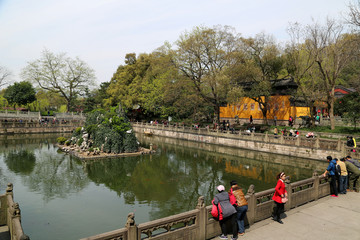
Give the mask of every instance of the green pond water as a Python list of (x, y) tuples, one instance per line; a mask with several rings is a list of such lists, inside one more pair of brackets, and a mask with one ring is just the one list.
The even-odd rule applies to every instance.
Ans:
[(154, 155), (147, 155), (90, 161), (85, 162), (60, 152), (54, 144), (58, 135), (33, 135), (0, 136), (0, 194), (5, 193), (6, 184), (11, 181), (14, 185), (14, 200), (19, 203), (22, 215), (22, 225), (26, 234), (33, 240), (64, 240), (79, 239), (124, 227), (128, 212), (135, 212), (135, 220), (137, 224), (194, 209), (199, 196), (204, 196), (206, 204), (210, 204), (213, 197), (216, 193), (216, 185), (223, 184), (227, 189), (231, 180), (237, 180), (246, 191), (250, 185), (254, 183), (256, 192), (275, 187), (276, 181), (275, 174), (284, 170), (291, 178), (292, 182), (311, 177), (313, 170), (317, 169), (323, 171), (327, 164), (323, 161), (318, 161), (232, 148), (159, 137), (137, 136), (141, 145), (147, 147), (151, 144), (156, 151)]

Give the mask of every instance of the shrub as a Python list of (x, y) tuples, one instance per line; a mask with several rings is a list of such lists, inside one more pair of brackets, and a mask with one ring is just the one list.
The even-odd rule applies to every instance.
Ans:
[(66, 140), (65, 143), (66, 146), (69, 146), (71, 144), (71, 140)]
[(81, 138), (77, 141), (77, 145), (80, 146), (83, 142), (84, 141), (83, 138)]
[(58, 137), (57, 140), (58, 143), (62, 145), (66, 142), (64, 141), (67, 141), (67, 138), (63, 137)]

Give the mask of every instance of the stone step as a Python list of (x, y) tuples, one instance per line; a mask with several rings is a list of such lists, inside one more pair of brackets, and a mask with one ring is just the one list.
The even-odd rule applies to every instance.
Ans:
[(0, 239), (3, 240), (11, 240), (10, 234), (8, 226), (0, 226)]

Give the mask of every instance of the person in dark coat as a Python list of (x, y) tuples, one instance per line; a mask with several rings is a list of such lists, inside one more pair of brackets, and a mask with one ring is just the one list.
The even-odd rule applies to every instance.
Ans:
[(225, 187), (222, 185), (218, 185), (217, 189), (219, 193), (215, 195), (213, 202), (214, 205), (218, 206), (219, 212), (219, 221), (222, 232), (220, 239), (228, 239), (227, 236), (227, 230), (226, 223), (231, 220), (231, 223), (233, 235), (232, 240), (236, 240), (238, 236), (237, 226), (236, 215), (237, 212), (234, 206), (230, 203), (230, 199), (229, 194), (225, 191)]

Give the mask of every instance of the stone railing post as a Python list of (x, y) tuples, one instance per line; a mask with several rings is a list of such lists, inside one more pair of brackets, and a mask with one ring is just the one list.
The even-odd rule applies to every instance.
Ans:
[(199, 210), (199, 217), (198, 222), (199, 226), (199, 230), (198, 234), (200, 234), (195, 238), (198, 239), (206, 239), (206, 221), (208, 217), (208, 213), (205, 204), (204, 198), (205, 197), (201, 196), (198, 198), (198, 202), (196, 208), (197, 209)]
[(131, 213), (129, 213), (127, 217), (127, 221), (125, 225), (128, 231), (128, 234), (127, 239), (130, 240), (137, 240), (137, 226), (134, 219), (135, 215), (132, 211)]
[(254, 132), (251, 132), (251, 140), (254, 141), (255, 137)]
[(250, 226), (255, 223), (256, 210), (257, 204), (255, 194), (254, 185), (251, 184), (247, 192), (247, 196), (249, 196), (248, 201), (248, 210), (247, 214), (248, 222)]
[(313, 197), (316, 202), (319, 198), (319, 187), (320, 183), (319, 178), (317, 171), (315, 171), (314, 170), (313, 175), (312, 177), (314, 182), (313, 185)]
[(289, 211), (291, 209), (292, 199), (292, 189), (290, 181), (288, 177), (287, 177), (285, 181), (285, 188), (287, 192), (288, 196), (288, 201), (285, 205), (285, 211)]
[(269, 137), (267, 132), (265, 133), (264, 142), (269, 142)]
[(342, 139), (338, 138), (337, 145), (337, 151), (341, 151), (341, 140)]
[(280, 144), (284, 144), (284, 137), (281, 133), (280, 138)]
[(320, 147), (319, 138), (317, 137), (315, 141), (315, 148), (319, 149)]
[(301, 138), (299, 135), (296, 140), (296, 146), (300, 146), (301, 144)]

